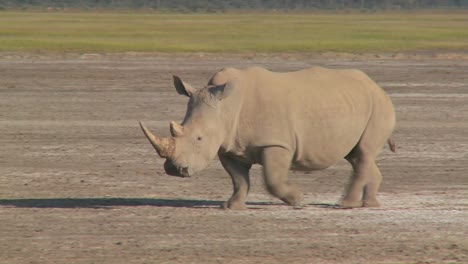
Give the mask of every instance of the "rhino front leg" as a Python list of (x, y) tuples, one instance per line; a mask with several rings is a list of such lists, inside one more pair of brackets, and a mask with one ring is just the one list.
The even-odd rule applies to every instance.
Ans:
[(231, 177), (233, 185), (233, 193), (231, 197), (227, 202), (223, 203), (222, 208), (227, 209), (242, 210), (247, 209), (245, 204), (246, 200), (250, 187), (250, 182), (249, 171), (252, 165), (243, 163), (237, 160), (225, 155), (219, 154), (219, 158), (223, 166), (228, 173)]
[(263, 150), (262, 156), (262, 160), (264, 179), (267, 189), (271, 194), (280, 199), (289, 205), (299, 208), (301, 207), (301, 194), (297, 188), (288, 181), (288, 175), (291, 164), (292, 154), (289, 150), (281, 147), (268, 147)]

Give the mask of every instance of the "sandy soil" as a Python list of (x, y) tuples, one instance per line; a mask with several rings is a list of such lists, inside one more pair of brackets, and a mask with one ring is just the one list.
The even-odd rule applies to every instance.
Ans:
[[(61, 57), (7, 55), (0, 58), (0, 263), (468, 263), (468, 86), (468, 59), (364, 58), (265, 57), (167, 56), (104, 57), (97, 55)], [(231, 195), (231, 181), (216, 159), (205, 172), (188, 180), (166, 176), (162, 168), (162, 160), (158, 159), (138, 127), (138, 120), (144, 120), (157, 134), (168, 135), (169, 120), (180, 121), (184, 115), (186, 99), (177, 95), (171, 84), (171, 73), (178, 74), (193, 85), (201, 87), (216, 70), (226, 66), (244, 67), (258, 64), (273, 70), (288, 71), (316, 65), (338, 68), (358, 68), (364, 70), (389, 93), (396, 107), (398, 122), (394, 137), (398, 147), (397, 155), (385, 148), (378, 161), (384, 176), (380, 194), (382, 208), (345, 210), (332, 208), (339, 198), (350, 174), (350, 166), (344, 161), (327, 170), (308, 173), (291, 173), (291, 180), (301, 186), (307, 206), (304, 210), (294, 210), (273, 198), (264, 190), (259, 167), (253, 169), (253, 183), (247, 211), (224, 211), (217, 207)]]

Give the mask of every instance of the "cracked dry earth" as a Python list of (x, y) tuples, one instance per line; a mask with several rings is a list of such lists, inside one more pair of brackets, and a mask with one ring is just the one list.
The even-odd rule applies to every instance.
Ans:
[[(468, 263), (468, 60), (394, 60), (324, 59), (252, 58), (212, 56), (200, 57), (160, 55), (148, 58), (126, 58), (98, 57), (92, 59), (14, 56), (0, 57), (0, 263)], [(342, 193), (352, 168), (344, 161), (329, 169), (307, 173), (290, 172), (291, 181), (301, 186), (307, 207), (301, 210), (294, 210), (268, 195), (264, 189), (259, 167), (254, 167), (247, 211), (225, 211), (219, 209), (220, 203), (230, 197), (231, 180), (216, 159), (204, 172), (189, 179), (174, 178), (164, 175), (162, 164), (140, 131), (137, 120), (144, 120), (149, 127), (160, 135), (168, 135), (169, 120), (181, 121), (185, 112), (186, 99), (175, 92), (171, 82), (171, 73), (176, 73), (195, 86), (201, 87), (215, 71), (226, 66), (243, 67), (256, 65), (279, 71), (289, 71), (317, 65), (339, 68), (357, 68), (365, 71), (388, 92), (395, 105), (398, 119), (394, 137), (397, 144), (397, 154), (384, 149), (378, 160), (384, 178), (379, 196), (383, 207), (345, 210), (332, 207)]]

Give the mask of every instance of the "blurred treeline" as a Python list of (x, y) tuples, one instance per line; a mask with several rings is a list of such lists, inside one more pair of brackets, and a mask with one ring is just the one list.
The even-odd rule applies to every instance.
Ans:
[(346, 9), (377, 10), (425, 9), (432, 8), (459, 8), (468, 7), (468, 0), (0, 0), (0, 8), (4, 9), (13, 8), (66, 8), (91, 9), (95, 8), (106, 9), (134, 8), (139, 9), (152, 9), (164, 11), (191, 12), (214, 12), (232, 10), (295, 10)]

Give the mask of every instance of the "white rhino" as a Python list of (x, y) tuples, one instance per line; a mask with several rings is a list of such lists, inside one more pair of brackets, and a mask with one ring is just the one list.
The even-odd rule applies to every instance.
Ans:
[(263, 165), (264, 181), (269, 192), (289, 205), (301, 206), (301, 193), (288, 180), (288, 170), (309, 171), (327, 168), (344, 158), (352, 165), (354, 173), (341, 203), (343, 207), (380, 206), (376, 196), (381, 180), (381, 174), (375, 162), (376, 156), (387, 141), (392, 151), (396, 148), (390, 137), (395, 125), (395, 115), (393, 105), (385, 92), (364, 73), (357, 70), (335, 70), (318, 67), (293, 72), (279, 73), (256, 67), (244, 69), (226, 68), (216, 73), (204, 88), (197, 90), (174, 75), (174, 84), (177, 92), (190, 98), (182, 125), (170, 122), (171, 138), (160, 138), (154, 135), (140, 122), (141, 128), (160, 156), (166, 159), (164, 167), (167, 174), (177, 176), (188, 177), (204, 169), (217, 154), (223, 166), (232, 178), (234, 192), (231, 198), (223, 204), (223, 208), (236, 209), (246, 209), (245, 203), (250, 184), (249, 171), (253, 164)]

